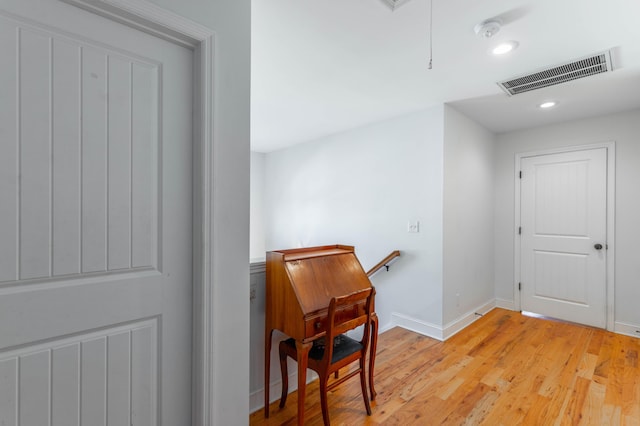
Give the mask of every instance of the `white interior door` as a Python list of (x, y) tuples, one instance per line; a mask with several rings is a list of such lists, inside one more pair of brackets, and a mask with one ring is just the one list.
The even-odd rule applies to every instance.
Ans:
[(525, 157), (521, 159), (521, 306), (522, 310), (579, 323), (605, 328), (607, 299), (606, 280), (607, 234), (607, 148), (598, 148), (571, 152)]
[(0, 6), (0, 424), (4, 426), (189, 425), (191, 417), (192, 240), (192, 147), (192, 51), (54, 0), (3, 0)]

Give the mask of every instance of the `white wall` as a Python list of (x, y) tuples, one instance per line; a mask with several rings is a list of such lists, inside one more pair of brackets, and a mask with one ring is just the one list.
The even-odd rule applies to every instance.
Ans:
[(201, 24), (215, 31), (214, 106), (214, 178), (216, 183), (213, 189), (213, 246), (214, 266), (212, 271), (214, 299), (221, 302), (214, 303), (211, 337), (217, 350), (213, 357), (213, 369), (216, 376), (212, 391), (213, 407), (212, 425), (236, 425), (248, 423), (249, 406), (248, 402), (249, 374), (247, 368), (237, 368), (249, 365), (249, 265), (247, 261), (249, 254), (249, 126), (250, 110), (249, 106), (250, 72), (250, 0), (225, 1), (221, 0), (151, 0), (156, 4)]
[(514, 237), (514, 159), (516, 153), (559, 147), (614, 141), (616, 145), (615, 266), (615, 321), (640, 327), (640, 311), (637, 304), (640, 299), (640, 286), (637, 281), (640, 276), (640, 246), (637, 241), (640, 236), (640, 147), (640, 110), (628, 112), (499, 135), (497, 139), (495, 187), (495, 264), (496, 298), (514, 301)]
[(251, 152), (250, 173), (250, 258), (252, 262), (261, 261), (265, 261), (265, 237), (264, 220), (265, 202), (264, 198), (265, 186), (265, 154), (256, 152)]
[(495, 135), (449, 106), (445, 106), (444, 123), (444, 204), (443, 226), (444, 230), (443, 269), (443, 325), (460, 319), (480, 306), (490, 303), (494, 300), (494, 281), (493, 270), (494, 258), (493, 244), (494, 224), (493, 179)]
[[(443, 107), (426, 111), (367, 126), (320, 140), (265, 154), (252, 154), (252, 215), (263, 215), (267, 250), (340, 243), (354, 245), (359, 259), (366, 271), (395, 249), (401, 250), (403, 256), (391, 266), (391, 272), (382, 271), (371, 278), (377, 290), (376, 307), (382, 329), (391, 325), (392, 313), (397, 312), (417, 320), (440, 326), (442, 322), (442, 239)], [(250, 391), (251, 411), (260, 408), (263, 400), (264, 296), (264, 273), (256, 263), (251, 278), (257, 296), (251, 303), (251, 340)], [(270, 399), (280, 398), (280, 372), (276, 354), (272, 354)], [(420, 233), (407, 233), (408, 220), (420, 220)], [(260, 245), (260, 235), (252, 235), (252, 254)], [(295, 390), (295, 380), (290, 381), (290, 391)], [(282, 336), (276, 332), (274, 341)]]
[[(392, 312), (398, 312), (429, 323), (440, 324), (442, 317), (442, 209), (443, 107), (433, 109), (356, 129), (316, 141), (269, 153), (266, 157), (266, 250), (340, 243), (355, 246), (357, 255), (366, 271), (394, 249), (400, 249), (403, 255), (392, 267), (392, 272), (377, 274), (372, 281), (377, 288), (376, 309), (383, 327), (390, 323)], [(420, 233), (407, 233), (408, 220), (420, 220)]]

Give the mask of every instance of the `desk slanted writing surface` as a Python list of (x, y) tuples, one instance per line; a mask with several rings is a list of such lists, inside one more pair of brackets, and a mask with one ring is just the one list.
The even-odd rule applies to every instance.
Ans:
[(326, 317), (329, 304), (332, 297), (346, 295), (362, 289), (371, 287), (371, 283), (355, 255), (352, 247), (342, 246), (330, 246), (317, 248), (267, 252), (266, 279), (266, 325), (272, 329), (276, 329), (298, 340), (307, 341), (312, 340), (324, 334), (326, 325), (323, 321)]
[[(269, 415), (270, 356), (273, 330), (278, 330), (295, 339), (300, 359), (298, 361), (298, 416), (299, 424), (303, 423), (304, 395), (304, 384), (306, 384), (306, 356), (313, 341), (326, 333), (327, 311), (332, 297), (347, 295), (362, 289), (372, 287), (370, 281), (356, 256), (352, 246), (333, 245), (298, 249), (282, 250), (267, 252), (266, 261), (266, 305), (265, 330), (265, 417)], [(363, 310), (363, 306), (356, 305), (340, 313), (339, 317), (345, 321), (354, 317)]]

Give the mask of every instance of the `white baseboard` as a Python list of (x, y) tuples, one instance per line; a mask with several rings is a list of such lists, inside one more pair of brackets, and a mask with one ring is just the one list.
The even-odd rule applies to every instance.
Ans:
[(451, 337), (474, 322), (482, 316), (493, 309), (496, 305), (495, 300), (490, 300), (484, 304), (469, 312), (468, 312), (457, 319), (447, 324), (443, 328), (443, 336), (445, 340)]
[(397, 325), (392, 321), (384, 325), (383, 326), (379, 325), (378, 334), (381, 334), (395, 327)]
[(640, 325), (636, 325), (620, 322), (614, 322), (614, 332), (620, 334), (626, 335), (638, 338), (640, 338)]
[[(260, 410), (264, 407), (264, 388), (263, 388), (256, 391), (250, 392), (250, 403), (249, 407), (250, 409), (250, 413)], [(282, 381), (278, 380), (277, 382), (272, 382), (270, 386), (270, 402), (273, 402), (280, 398), (282, 386)], [(290, 392), (294, 386), (297, 390), (297, 372), (295, 376), (295, 380), (291, 375), (289, 379), (290, 385)]]
[(492, 310), (497, 305), (493, 299), (468, 312), (457, 319), (443, 326), (436, 325), (425, 321), (413, 318), (403, 314), (397, 313), (392, 313), (392, 324), (386, 329), (398, 326), (438, 340), (443, 341), (447, 339), (463, 329), (478, 319), (483, 315)]
[[(250, 393), (250, 413), (260, 410), (264, 408), (264, 388)], [(270, 403), (272, 403), (279, 400), (281, 396), (282, 386), (282, 380), (278, 380), (270, 384)], [(289, 394), (297, 390), (297, 371), (289, 374)], [(307, 385), (313, 381), (318, 379), (317, 373), (307, 369)], [(279, 373), (277, 377), (281, 377)]]
[(417, 319), (398, 313), (392, 313), (392, 322), (394, 326), (398, 326), (406, 329), (438, 340), (443, 341), (443, 331), (440, 326)]
[(515, 304), (514, 300), (512, 300), (496, 298), (495, 301), (495, 306), (499, 308), (508, 309), (506, 310), (516, 311)]

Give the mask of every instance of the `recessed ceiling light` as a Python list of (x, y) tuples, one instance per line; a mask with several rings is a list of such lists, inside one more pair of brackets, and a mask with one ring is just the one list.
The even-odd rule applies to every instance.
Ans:
[(554, 101), (547, 101), (537, 105), (542, 109), (546, 109), (554, 107), (557, 103)]
[(507, 53), (513, 50), (518, 47), (518, 42), (514, 41), (510, 41), (499, 44), (491, 52), (495, 55), (502, 55)]

